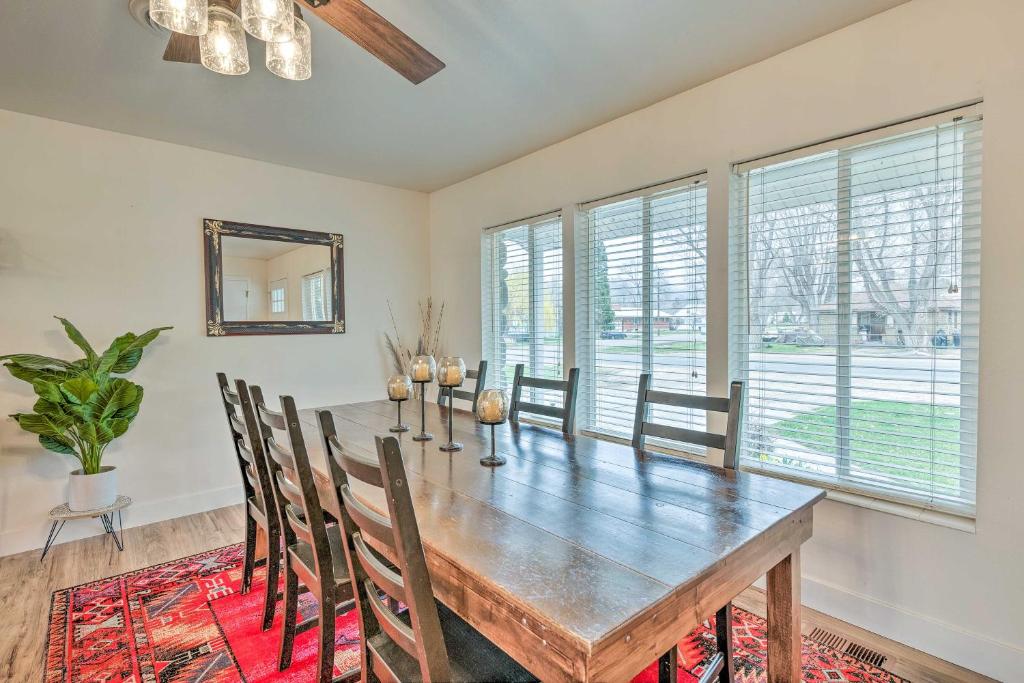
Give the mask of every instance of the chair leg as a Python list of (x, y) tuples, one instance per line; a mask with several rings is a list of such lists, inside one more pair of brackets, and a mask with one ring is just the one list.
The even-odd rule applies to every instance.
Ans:
[(245, 553), (241, 591), (243, 594), (248, 593), (251, 587), (255, 563), (257, 527), (255, 519), (246, 512), (246, 519), (245, 544)]
[(275, 614), (278, 591), (280, 560), (281, 555), (279, 538), (277, 533), (268, 533), (268, 554), (266, 566), (266, 578), (262, 630), (266, 631), (271, 628)]
[(318, 631), (319, 635), (318, 652), (318, 679), (320, 683), (333, 683), (333, 673), (335, 637), (335, 605), (334, 600), (327, 590), (324, 590), (320, 602), (320, 610)]
[(298, 579), (291, 567), (291, 562), (286, 550), (284, 566), (285, 579), (284, 602), (284, 617), (282, 626), (278, 664), (279, 671), (283, 671), (290, 666), (292, 657), (296, 626), (298, 590)]
[(732, 683), (734, 676), (733, 649), (732, 640), (732, 612), (730, 601), (716, 613), (716, 638), (718, 650), (724, 656), (723, 668), (718, 677), (719, 683)]
[(677, 648), (673, 647), (658, 659), (658, 679), (659, 683), (676, 683), (678, 680), (678, 671)]

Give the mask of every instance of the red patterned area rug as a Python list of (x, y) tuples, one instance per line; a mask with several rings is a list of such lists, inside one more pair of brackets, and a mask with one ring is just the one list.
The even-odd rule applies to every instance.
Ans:
[[(285, 672), (277, 672), (276, 663), (281, 616), (279, 611), (271, 631), (260, 631), (264, 571), (258, 568), (251, 592), (240, 594), (243, 555), (241, 543), (53, 593), (49, 625), (45, 683), (113, 683), (149, 681), (168, 683), (303, 682), (315, 678), (315, 629), (297, 636), (292, 666)], [(902, 678), (805, 638), (803, 642), (803, 681), (814, 682), (905, 683)], [(738, 682), (751, 683), (765, 680), (765, 622), (744, 610), (734, 609), (735, 662)], [(705, 663), (715, 652), (713, 625), (705, 624), (681, 642), (681, 681), (695, 681)], [(336, 675), (358, 662), (358, 628), (353, 612), (337, 620)], [(308, 594), (300, 598), (300, 620), (315, 613), (315, 604)], [(637, 683), (656, 682), (656, 664), (633, 679)]]

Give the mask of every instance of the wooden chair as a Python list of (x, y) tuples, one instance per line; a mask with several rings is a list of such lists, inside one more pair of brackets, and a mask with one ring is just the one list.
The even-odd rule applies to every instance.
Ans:
[[(342, 509), (346, 557), (355, 585), (361, 633), (361, 662), (364, 681), (422, 681), (426, 683), (456, 681), (533, 681), (534, 677), (444, 605), (434, 599), (399, 444), (394, 437), (376, 437), (378, 462), (355, 456), (340, 447), (330, 412), (318, 411), (318, 418), (331, 463), (331, 472)], [(355, 497), (348, 483), (353, 479), (383, 491), (388, 513), (380, 514)], [(392, 601), (399, 601), (407, 607), (398, 613), (380, 598), (381, 591)]]
[[(291, 396), (281, 396), (281, 412), (267, 408), (260, 388), (254, 385), (252, 392), (263, 434), (264, 442), (282, 520), (281, 525), (285, 543), (285, 566), (284, 613), (278, 662), (279, 671), (290, 667), (296, 634), (316, 625), (319, 631), (317, 679), (321, 683), (330, 683), (333, 679), (335, 629), (335, 616), (338, 611), (347, 611), (354, 606), (352, 585), (345, 561), (339, 525), (327, 526), (306, 449), (296, 408)], [(319, 602), (319, 615), (302, 624), (296, 625), (299, 581)], [(288, 446), (283, 445), (275, 435), (278, 431), (286, 433)], [(354, 670), (346, 672), (337, 680), (349, 680), (358, 672)]]
[(245, 499), (246, 530), (245, 537), (245, 556), (243, 570), (242, 593), (250, 591), (256, 560), (257, 530), (262, 529), (268, 542), (268, 557), (260, 563), (265, 562), (267, 570), (262, 625), (262, 630), (268, 630), (273, 622), (278, 591), (280, 552), (272, 552), (280, 546), (280, 521), (277, 513), (271, 480), (260, 431), (246, 382), (238, 378), (235, 383), (235, 391), (231, 390), (225, 373), (216, 373), (231, 436), (241, 473)]
[[(731, 384), (729, 398), (724, 398), (672, 393), (651, 389), (651, 374), (643, 373), (640, 377), (632, 440), (633, 448), (645, 448), (646, 436), (721, 449), (725, 453), (723, 464), (725, 468), (735, 470), (737, 466), (737, 455), (744, 390), (744, 383), (736, 381)], [(648, 422), (648, 405), (653, 404), (724, 413), (728, 415), (725, 435)], [(699, 683), (708, 683), (716, 680), (722, 683), (732, 683), (734, 675), (731, 623), (731, 601), (716, 612), (716, 636), (718, 652), (708, 665)], [(674, 648), (659, 660), (660, 680), (675, 680), (676, 652)]]
[[(470, 369), (466, 371), (467, 378), (476, 380), (473, 391), (457, 388), (453, 389), (453, 397), (472, 402), (472, 409), (475, 414), (478, 398), (480, 393), (485, 387), (487, 368), (488, 364), (486, 360), (481, 360), (477, 370)], [(438, 397), (437, 401), (439, 405), (444, 406), (447, 400), (447, 391), (441, 388), (438, 393)]]
[[(568, 380), (555, 380), (524, 376), (524, 364), (517, 364), (515, 368), (509, 418), (513, 422), (518, 422), (520, 412), (542, 415), (562, 420), (562, 433), (569, 434), (574, 432), (576, 399), (579, 380), (579, 368), (570, 368)], [(561, 408), (522, 400), (522, 391), (525, 387), (563, 392), (563, 404)]]

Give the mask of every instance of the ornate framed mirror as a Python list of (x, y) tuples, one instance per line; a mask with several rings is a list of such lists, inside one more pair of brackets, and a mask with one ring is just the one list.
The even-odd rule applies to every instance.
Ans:
[(336, 334), (345, 332), (343, 236), (339, 234), (247, 224), (215, 219), (204, 219), (207, 336), (222, 336), (277, 334)]

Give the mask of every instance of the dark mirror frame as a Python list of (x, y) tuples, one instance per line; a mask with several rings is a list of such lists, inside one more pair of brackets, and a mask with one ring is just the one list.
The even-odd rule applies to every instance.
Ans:
[[(343, 252), (344, 244), (343, 235), (295, 229), (264, 226), (213, 219), (204, 219), (203, 226), (205, 247), (206, 303), (207, 336), (217, 337), (224, 336), (280, 334), (339, 334), (345, 332), (344, 281)], [(323, 245), (331, 248), (332, 295), (332, 321), (224, 321), (223, 316), (222, 285), (223, 273), (221, 238), (226, 236), (287, 242), (303, 245)]]

